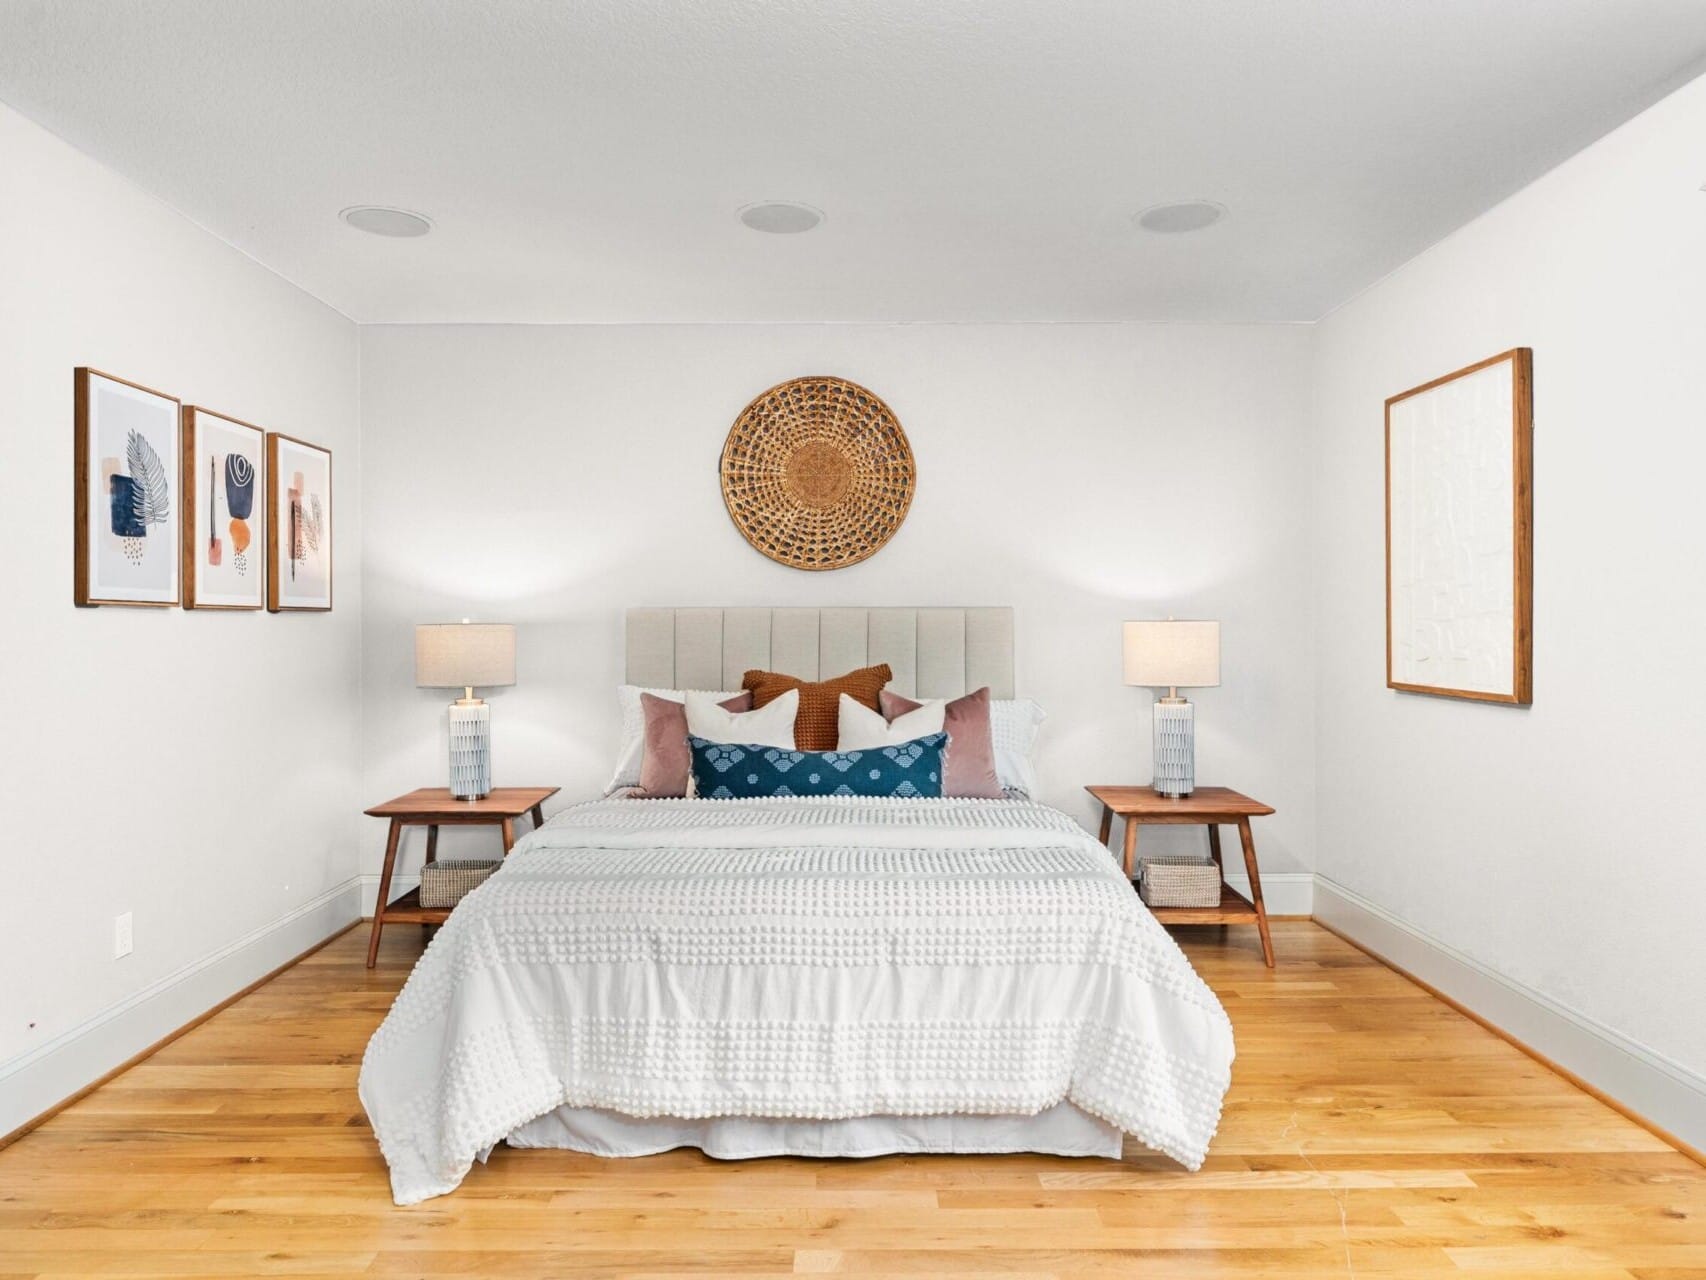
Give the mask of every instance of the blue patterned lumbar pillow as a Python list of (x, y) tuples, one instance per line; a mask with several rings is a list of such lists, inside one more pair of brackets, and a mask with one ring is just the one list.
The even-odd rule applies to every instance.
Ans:
[(718, 743), (690, 736), (691, 766), (697, 796), (717, 799), (837, 795), (916, 798), (939, 798), (942, 794), (943, 763), (949, 735), (940, 732), (898, 744), (851, 751), (810, 752), (759, 745)]

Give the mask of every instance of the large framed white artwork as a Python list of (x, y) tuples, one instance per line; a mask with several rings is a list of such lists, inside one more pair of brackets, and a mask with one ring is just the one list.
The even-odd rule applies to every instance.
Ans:
[(1386, 401), (1387, 685), (1394, 690), (1527, 706), (1532, 699), (1532, 353), (1519, 347), (1396, 395)]
[(270, 611), (329, 611), (332, 607), (333, 538), (332, 509), (332, 458), (329, 450), (276, 432), (267, 435), (266, 487), (267, 495), (268, 595), (267, 606)]
[(174, 606), (179, 603), (180, 519), (180, 403), (176, 398), (90, 368), (78, 367), (74, 379), (75, 448), (74, 453), (74, 603), (79, 606), (108, 605)]
[(262, 609), (265, 599), (264, 531), (266, 515), (263, 483), (265, 432), (259, 427), (191, 405), (183, 409), (184, 480), (183, 602), (186, 609)]

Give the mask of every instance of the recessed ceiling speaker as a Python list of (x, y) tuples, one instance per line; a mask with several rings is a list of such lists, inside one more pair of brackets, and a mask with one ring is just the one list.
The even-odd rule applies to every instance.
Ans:
[(347, 224), (361, 231), (392, 238), (408, 238), (424, 236), (434, 228), (432, 222), (423, 215), (397, 208), (371, 205), (360, 205), (343, 209), (339, 215)]
[(747, 205), (738, 210), (741, 223), (754, 230), (771, 234), (797, 234), (812, 230), (824, 220), (824, 212), (803, 203), (786, 201), (767, 201)]
[(1206, 228), (1225, 218), (1227, 211), (1225, 206), (1209, 200), (1193, 200), (1181, 202), (1157, 204), (1141, 210), (1135, 217), (1136, 224), (1146, 231), (1162, 234), (1172, 234), (1198, 231)]

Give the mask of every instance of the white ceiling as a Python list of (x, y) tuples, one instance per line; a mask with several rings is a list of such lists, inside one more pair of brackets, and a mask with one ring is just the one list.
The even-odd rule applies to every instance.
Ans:
[[(0, 98), (358, 321), (1136, 320), (1312, 320), (1680, 83), (1706, 53), (1706, 3), (1696, 0), (654, 0), (0, 0)], [(1231, 216), (1205, 233), (1160, 237), (1134, 229), (1131, 214), (1157, 202), (1197, 197), (1224, 202)], [(423, 211), (437, 223), (424, 239), (386, 241), (347, 228), (337, 211), (368, 201)], [(737, 221), (740, 205), (781, 197), (826, 210), (825, 224), (804, 236), (762, 236)]]

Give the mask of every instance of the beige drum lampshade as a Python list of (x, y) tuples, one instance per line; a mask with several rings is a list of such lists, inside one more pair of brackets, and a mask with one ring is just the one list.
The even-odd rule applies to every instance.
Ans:
[(1124, 623), (1124, 682), (1129, 685), (1166, 688), (1219, 686), (1220, 682), (1219, 621), (1169, 620), (1128, 621)]
[(513, 624), (445, 623), (418, 625), (416, 629), (416, 683), (418, 687), (467, 688), (515, 685), (515, 630)]

